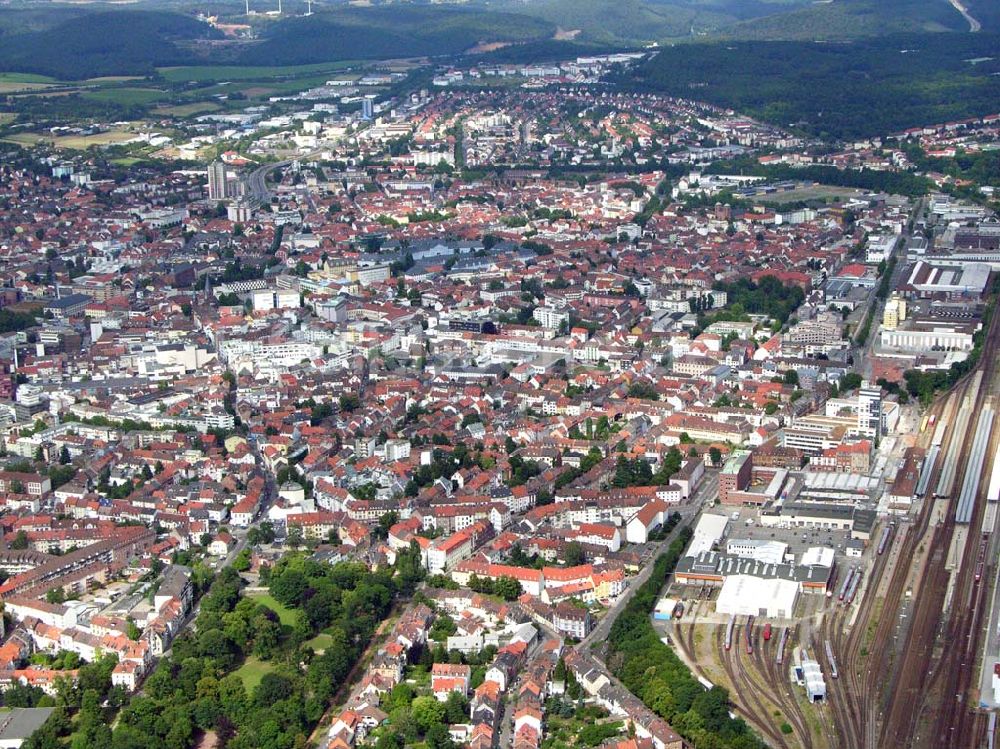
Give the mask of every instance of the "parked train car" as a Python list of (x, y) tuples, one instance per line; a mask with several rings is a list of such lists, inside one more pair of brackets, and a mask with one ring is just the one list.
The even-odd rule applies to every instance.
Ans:
[(890, 523), (883, 529), (877, 549), (877, 554), (882, 555), (885, 551), (891, 538), (894, 527), (894, 524)]
[(780, 666), (783, 662), (783, 653), (786, 646), (789, 635), (789, 630), (786, 626), (782, 631), (778, 644), (776, 658), (776, 663)]
[(975, 571), (975, 581), (977, 582), (981, 581), (984, 573), (988, 543), (988, 539), (985, 537), (981, 540), (977, 557)]
[(857, 572), (855, 568), (850, 569), (841, 586), (838, 598), (840, 601), (844, 601), (849, 590), (854, 577)]
[(858, 572), (853, 576), (852, 581), (845, 600), (845, 604), (849, 605), (854, 601), (862, 575), (860, 571), (856, 571)]
[(839, 677), (835, 658), (833, 654), (832, 647), (830, 641), (826, 639), (825, 644), (825, 650), (828, 662), (829, 662), (831, 672), (831, 676), (834, 680)]
[(831, 598), (833, 596), (840, 570), (836, 562), (833, 563), (826, 591), (826, 597)]

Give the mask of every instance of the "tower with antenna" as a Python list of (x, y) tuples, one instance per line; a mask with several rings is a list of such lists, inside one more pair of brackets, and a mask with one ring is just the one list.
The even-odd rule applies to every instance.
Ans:
[(249, 0), (246, 0), (246, 15), (249, 16), (250, 16), (250, 9)]
[(307, 11), (306, 16), (311, 16), (312, 14), (311, 5), (312, 7), (312, 0), (307, 0)]

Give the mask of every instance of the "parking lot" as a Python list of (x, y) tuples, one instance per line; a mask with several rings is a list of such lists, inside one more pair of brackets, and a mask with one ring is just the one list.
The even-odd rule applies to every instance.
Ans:
[(732, 539), (767, 541), (778, 541), (788, 545), (787, 553), (794, 555), (797, 563), (806, 550), (813, 547), (822, 546), (834, 549), (837, 564), (850, 563), (858, 564), (859, 559), (847, 557), (847, 543), (851, 534), (847, 531), (827, 529), (762, 527), (758, 520), (758, 509), (751, 507), (724, 507), (720, 505), (712, 510), (717, 514), (726, 514), (730, 521), (726, 536), (721, 545), (720, 551), (725, 551), (725, 540)]

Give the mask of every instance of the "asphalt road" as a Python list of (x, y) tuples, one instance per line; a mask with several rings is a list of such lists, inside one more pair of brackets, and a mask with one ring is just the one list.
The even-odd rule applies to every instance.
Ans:
[[(863, 348), (855, 353), (856, 359), (855, 364), (863, 378), (870, 381), (874, 380), (874, 360), (879, 339), (879, 333), (885, 304), (885, 300), (879, 300), (876, 296), (878, 285), (872, 289), (869, 299), (871, 309), (869, 313), (873, 318), (869, 336)], [(914, 235), (904, 230), (901, 242), (893, 254), (896, 259), (896, 263), (890, 282), (890, 292), (898, 286), (907, 267), (905, 246), (907, 241)], [(920, 216), (924, 208), (924, 201), (920, 200), (910, 215), (915, 220)]]
[(667, 537), (652, 547), (652, 552), (642, 570), (634, 577), (630, 579), (626, 590), (612, 608), (608, 610), (594, 629), (576, 648), (583, 650), (597, 643), (604, 643), (614, 621), (627, 604), (637, 589), (647, 581), (653, 570), (656, 558), (665, 551), (677, 536), (681, 528), (698, 515), (704, 508), (704, 503), (717, 495), (718, 483), (718, 471), (712, 471), (706, 476), (691, 500), (678, 509), (682, 517), (681, 521)]
[(308, 161), (319, 155), (323, 151), (314, 151), (299, 156), (295, 158), (261, 165), (249, 174), (246, 181), (248, 197), (262, 205), (267, 204), (270, 199), (270, 192), (267, 187), (266, 182), (267, 174), (276, 169), (287, 167), (294, 161)]
[[(498, 746), (502, 749), (506, 749), (512, 746), (514, 722), (514, 714), (519, 688), (524, 678), (523, 670), (512, 683), (506, 692), (501, 703), (503, 712), (501, 719), (501, 729)], [(525, 664), (537, 656), (549, 633), (539, 628), (538, 636), (534, 644), (526, 654)]]

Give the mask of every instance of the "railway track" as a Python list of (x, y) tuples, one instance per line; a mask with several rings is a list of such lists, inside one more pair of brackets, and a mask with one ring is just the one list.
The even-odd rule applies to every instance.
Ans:
[[(982, 485), (976, 496), (965, 545), (954, 579), (954, 587), (948, 612), (944, 611), (947, 589), (952, 577), (946, 567), (946, 556), (955, 536), (956, 527), (955, 512), (956, 490), (952, 485), (949, 506), (942, 525), (934, 529), (931, 540), (931, 556), (915, 604), (901, 668), (888, 699), (887, 717), (879, 737), (883, 745), (934, 747), (940, 746), (973, 747), (981, 744), (985, 731), (985, 718), (974, 710), (969, 698), (978, 659), (977, 647), (983, 614), (986, 585), (974, 579), (975, 553), (971, 550), (980, 534), (984, 510)], [(972, 410), (978, 414), (987, 402), (995, 397), (997, 382), (994, 375), (999, 328), (995, 316), (990, 325), (977, 371), (986, 375), (976, 395)], [(956, 464), (964, 470), (968, 469), (974, 429), (964, 434), (949, 436), (962, 440)], [(926, 722), (915, 721), (913, 716), (927, 716)], [(963, 382), (966, 389), (973, 378), (968, 376)]]
[[(912, 559), (914, 550), (912, 536), (902, 527), (896, 537), (892, 546), (882, 558), (877, 584), (870, 597), (866, 596), (867, 611), (862, 625), (852, 631), (848, 649), (852, 666), (867, 661), (867, 669), (863, 664), (860, 670), (852, 670), (852, 681), (855, 686), (858, 704), (868, 706), (869, 710), (861, 714), (862, 747), (875, 747), (878, 723), (883, 711), (881, 687), (884, 683), (884, 675), (890, 671), (897, 652), (892, 645), (893, 631), (897, 620), (896, 616), (905, 588), (907, 574), (898, 574), (898, 559)], [(870, 643), (865, 643), (874, 611), (874, 605), (881, 600), (881, 606)], [(886, 568), (892, 560), (896, 560), (883, 592), (881, 583)]]
[[(861, 713), (854, 708), (854, 699), (850, 692), (850, 677), (844, 658), (846, 651), (846, 636), (844, 632), (848, 609), (838, 607), (826, 617), (818, 635), (814, 635), (809, 642), (818, 660), (823, 649), (822, 640), (829, 639), (834, 652), (841, 658), (840, 679), (827, 678), (827, 702), (831, 709), (839, 740), (835, 745), (850, 749), (860, 746), (861, 729)], [(830, 674), (830, 664), (826, 663), (825, 676)]]
[[(880, 615), (870, 643), (865, 643), (876, 600), (898, 601), (905, 586), (905, 576), (893, 574), (883, 595), (883, 578), (891, 559), (895, 558), (897, 545), (902, 548), (911, 537), (903, 526), (892, 538), (892, 542), (883, 555), (877, 556), (868, 576), (865, 590), (858, 603), (858, 614), (853, 624), (847, 627), (854, 605), (837, 606), (825, 616), (818, 635), (812, 638), (812, 646), (818, 656), (822, 653), (829, 673), (832, 665), (826, 660), (823, 644), (829, 640), (839, 665), (839, 678), (828, 682), (829, 700), (836, 724), (840, 730), (840, 746), (860, 748), (870, 745), (874, 719), (870, 709), (877, 697), (874, 693), (878, 677), (882, 675), (889, 652), (887, 640), (895, 618)], [(886, 610), (884, 605), (880, 613)]]
[(741, 701), (746, 700), (746, 706), (733, 702), (736, 712), (741, 713), (745, 720), (764, 736), (772, 746), (787, 749), (793, 749), (786, 736), (768, 722), (763, 722), (771, 716), (772, 712), (764, 703), (756, 689), (740, 688), (740, 686), (748, 682), (750, 678), (744, 678), (738, 655), (740, 647), (746, 647), (741, 638), (734, 638), (731, 651), (726, 651), (724, 646), (725, 636), (725, 627), (718, 627), (715, 638), (717, 650), (727, 677), (737, 693)]
[[(829, 639), (840, 666), (840, 678), (832, 685), (830, 704), (838, 734), (835, 745), (868, 749), (883, 745), (880, 741), (880, 729), (884, 727), (889, 708), (886, 687), (897, 680), (885, 676), (891, 671), (900, 673), (908, 651), (901, 643), (894, 643), (894, 626), (910, 574), (910, 565), (901, 560), (913, 559), (926, 538), (936, 502), (929, 496), (924, 498), (920, 511), (911, 525), (901, 525), (889, 548), (884, 555), (877, 558), (853, 625), (848, 629), (851, 607), (836, 607), (824, 618), (820, 631), (821, 639)], [(966, 396), (971, 378), (967, 376), (944, 398), (935, 403), (930, 410), (940, 420), (947, 412), (954, 416), (954, 408)], [(869, 639), (867, 634), (877, 600), (882, 601), (874, 631)], [(931, 470), (929, 487), (937, 486), (942, 466), (940, 461)], [(894, 559), (887, 584), (882, 583), (890, 561)], [(815, 639), (813, 645), (818, 654), (822, 649)], [(892, 741), (890, 745), (903, 746), (903, 742)], [(941, 569), (943, 558), (934, 567)]]
[(778, 639), (774, 636), (767, 644), (756, 632), (758, 646), (754, 650), (753, 659), (765, 683), (765, 688), (770, 687), (779, 707), (797, 735), (801, 738), (801, 743), (804, 749), (813, 749), (814, 745), (813, 737), (806, 717), (791, 691), (785, 665), (779, 666), (775, 661)]

